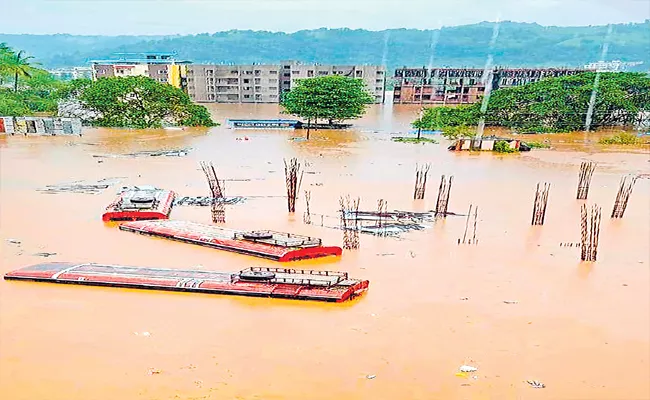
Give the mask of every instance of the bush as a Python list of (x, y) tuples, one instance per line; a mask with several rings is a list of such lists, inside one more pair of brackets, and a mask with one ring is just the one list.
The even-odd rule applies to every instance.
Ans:
[(622, 132), (610, 137), (604, 137), (599, 140), (599, 144), (612, 145), (633, 145), (642, 143), (641, 139), (631, 133), (626, 132)]
[(525, 144), (529, 146), (531, 149), (538, 148), (542, 148), (547, 149), (545, 148), (549, 148), (552, 146), (548, 143), (535, 141), (530, 141), (532, 142), (525, 142)]
[(493, 149), (495, 152), (502, 153), (512, 153), (517, 152), (517, 150), (510, 147), (507, 141), (497, 141), (494, 145)]

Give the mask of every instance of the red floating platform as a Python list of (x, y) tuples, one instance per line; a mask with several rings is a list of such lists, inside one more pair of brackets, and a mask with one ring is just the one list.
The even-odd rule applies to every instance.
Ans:
[(270, 297), (341, 302), (357, 296), (367, 290), (370, 281), (352, 279), (344, 272), (255, 267), (246, 269), (236, 273), (196, 270), (183, 270), (107, 265), (90, 263), (80, 264), (61, 262), (52, 262), (33, 265), (7, 273), (4, 278), (8, 280), (25, 280), (61, 283), (163, 290)]
[(167, 220), (165, 221), (146, 221), (128, 222), (120, 225), (120, 229), (133, 232), (172, 239), (194, 244), (270, 259), (282, 262), (329, 256), (340, 256), (342, 252), (341, 247), (331, 246), (322, 246), (321, 239), (287, 233), (268, 231), (240, 231), (185, 221)]
[(108, 206), (102, 217), (102, 221), (127, 221), (167, 219), (171, 211), (175, 195), (173, 191), (147, 186), (136, 187), (128, 188), (119, 194), (115, 201)]

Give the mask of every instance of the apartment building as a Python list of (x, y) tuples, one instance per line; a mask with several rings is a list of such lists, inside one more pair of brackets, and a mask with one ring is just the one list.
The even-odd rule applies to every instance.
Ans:
[(492, 90), (501, 88), (517, 86), (538, 81), (545, 78), (573, 75), (586, 71), (585, 69), (569, 68), (496, 68), (486, 71), (476, 68), (404, 68), (396, 69), (394, 78), (395, 82), (393, 103), (402, 104), (470, 104), (479, 101), (486, 90), (486, 86), (490, 85)]
[(184, 60), (176, 60), (175, 53), (161, 52), (151, 52), (147, 53), (115, 53), (112, 58), (103, 60), (91, 60), (92, 76), (93, 80), (106, 77), (146, 76), (160, 82), (168, 83), (179, 88), (184, 88), (186, 75), (186, 66), (191, 62)]
[(263, 65), (259, 64), (245, 65), (207, 65), (193, 64), (188, 66), (187, 75), (187, 92), (192, 100), (198, 102), (239, 103), (278, 103), (280, 94), (279, 83), (279, 65)]
[(383, 67), (375, 66), (345, 66), (310, 64), (305, 64), (294, 62), (284, 62), (280, 64), (224, 65), (206, 65), (192, 64), (187, 67), (187, 91), (191, 98), (197, 102), (238, 103), (278, 103), (282, 94), (294, 88), (297, 80), (319, 76), (340, 75), (363, 79), (376, 103), (384, 102), (385, 76), (385, 71)]

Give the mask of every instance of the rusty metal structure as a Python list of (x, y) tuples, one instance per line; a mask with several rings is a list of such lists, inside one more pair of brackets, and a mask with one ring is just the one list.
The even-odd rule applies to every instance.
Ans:
[(548, 196), (550, 189), (550, 183), (544, 183), (542, 187), (540, 187), (541, 183), (538, 183), (537, 185), (533, 208), (533, 211), (531, 225), (543, 225), (547, 208)]
[(304, 214), (303, 215), (303, 222), (306, 224), (311, 224), (310, 202), (311, 195), (311, 191), (305, 191), (304, 193), (306, 206), (306, 210)]
[(292, 158), (288, 164), (286, 159), (284, 158), (287, 199), (288, 210), (291, 214), (295, 212), (295, 207), (303, 176), (303, 172), (297, 158)]
[(596, 163), (591, 161), (587, 162), (582, 162), (580, 168), (578, 184), (577, 191), (577, 200), (586, 200), (588, 196), (591, 180), (596, 167)]
[[(478, 244), (478, 240), (476, 236), (477, 229), (478, 211), (478, 206), (474, 206), (470, 204), (466, 220), (465, 228), (462, 240), (459, 237), (458, 244)], [(472, 226), (472, 232), (471, 237), (468, 237), (468, 230), (471, 224)]]
[(414, 200), (420, 200), (424, 199), (425, 195), (427, 180), (430, 168), (430, 164), (428, 162), (426, 165), (420, 166), (416, 164), (416, 176), (414, 192)]
[(442, 175), (441, 178), (438, 195), (436, 203), (435, 214), (436, 217), (446, 217), (448, 212), (448, 204), (453, 180), (453, 176), (449, 176), (447, 179), (445, 175)]
[(594, 262), (597, 258), (597, 254), (599, 239), (601, 215), (601, 208), (594, 204), (589, 210), (586, 204), (581, 205), (581, 260)]
[(358, 249), (360, 245), (359, 240), (359, 225), (358, 218), (360, 199), (352, 200), (352, 202), (349, 196), (339, 198), (341, 218), (341, 228), (343, 231), (343, 248), (347, 250)]
[(625, 176), (621, 178), (614, 206), (612, 211), (611, 218), (622, 218), (627, 207), (628, 202), (634, 186), (638, 177), (636, 176)]
[(225, 183), (218, 179), (214, 165), (210, 162), (201, 161), (200, 165), (207, 179), (211, 194), (211, 214), (213, 223), (225, 223)]

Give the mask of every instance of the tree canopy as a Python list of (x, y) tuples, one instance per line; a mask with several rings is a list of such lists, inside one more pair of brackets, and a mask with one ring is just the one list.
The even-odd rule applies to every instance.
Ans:
[(298, 80), (296, 86), (284, 95), (281, 103), (287, 113), (311, 120), (324, 119), (330, 122), (360, 118), (365, 112), (366, 106), (374, 101), (373, 97), (368, 93), (364, 80), (336, 75), (318, 77)]
[[(584, 130), (592, 95), (595, 91), (590, 129), (612, 126), (633, 124), (641, 112), (650, 110), (650, 77), (641, 73), (600, 73), (596, 82), (596, 72), (587, 72), (577, 75), (545, 79), (538, 82), (516, 87), (499, 89), (492, 92), (484, 117), (487, 126), (500, 126), (521, 131), (548, 132), (560, 132)], [(444, 129), (449, 127), (477, 125), (481, 117), (480, 103), (466, 106), (428, 108), (420, 119), (414, 121), (414, 126), (429, 129)]]
[(86, 108), (97, 113), (98, 117), (91, 122), (99, 126), (116, 127), (149, 128), (160, 127), (165, 124), (188, 126), (211, 126), (215, 125), (205, 107), (192, 103), (188, 95), (181, 90), (170, 85), (158, 82), (150, 78), (142, 76), (120, 77), (102, 78), (92, 82), (87, 80), (73, 81), (71, 94), (77, 98), (82, 104)]

